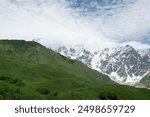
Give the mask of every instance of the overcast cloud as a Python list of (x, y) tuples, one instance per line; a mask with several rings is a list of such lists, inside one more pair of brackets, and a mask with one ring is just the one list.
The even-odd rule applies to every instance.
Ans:
[(64, 0), (0, 0), (0, 38), (3, 39), (26, 39), (24, 40), (40, 39), (40, 43), (41, 43), (48, 47), (55, 47), (63, 45), (74, 45), (83, 44), (86, 48), (94, 50), (101, 49), (107, 47), (113, 47), (115, 46), (129, 44), (133, 46), (138, 49), (146, 48), (150, 48), (149, 41), (142, 41), (146, 38), (148, 40), (150, 28), (150, 4), (149, 0), (131, 0), (134, 1), (131, 5), (128, 0), (123, 0), (126, 2), (126, 6), (120, 7), (120, 5), (116, 6), (115, 5), (115, 9), (111, 9), (108, 16), (107, 12), (102, 12), (101, 15), (96, 15), (101, 11), (97, 10), (96, 12), (86, 14), (86, 16), (81, 13), (85, 9), (74, 9), (70, 7), (69, 3)]

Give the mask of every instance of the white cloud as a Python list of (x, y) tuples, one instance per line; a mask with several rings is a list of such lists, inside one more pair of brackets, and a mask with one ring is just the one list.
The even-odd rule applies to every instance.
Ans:
[(149, 47), (149, 45), (141, 44), (141, 36), (145, 35), (150, 29), (150, 13), (149, 15), (150, 7), (150, 3), (146, 0), (138, 0), (134, 3), (116, 12), (113, 12), (112, 16), (96, 16), (94, 17), (89, 14), (88, 16), (81, 16), (77, 10), (74, 10), (68, 7), (68, 3), (63, 0), (6, 0), (4, 1), (0, 1), (0, 38), (16, 39), (20, 39), (31, 40), (37, 38), (41, 38), (40, 42), (45, 45), (49, 47), (53, 47), (61, 45), (71, 45), (84, 44), (87, 48), (92, 49), (101, 49), (105, 47), (112, 47), (119, 44), (124, 42), (124, 41), (128, 42), (132, 42), (133, 46), (142, 48)]
[[(123, 11), (111, 17), (107, 20), (105, 28), (110, 28), (109, 33), (107, 35), (115, 37), (124, 38), (126, 37), (130, 40), (140, 40), (140, 37), (144, 35), (148, 31), (149, 33), (150, 27), (150, 13), (149, 15), (150, 8), (150, 2), (149, 4), (148, 0), (136, 0), (138, 1), (128, 7), (124, 9), (123, 10)], [(127, 37), (129, 37), (130, 35), (130, 38)]]
[(139, 42), (133, 41), (129, 42), (125, 42), (119, 45), (124, 45), (122, 46), (128, 45), (132, 45), (130, 46), (135, 47), (133, 48), (137, 50), (146, 49), (150, 48), (150, 44), (143, 44)]

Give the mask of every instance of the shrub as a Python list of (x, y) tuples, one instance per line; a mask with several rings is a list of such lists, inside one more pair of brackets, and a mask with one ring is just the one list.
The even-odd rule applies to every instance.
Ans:
[(4, 86), (5, 85), (0, 85), (0, 94), (3, 95), (7, 93), (8, 91), (8, 87)]
[(107, 98), (111, 100), (117, 100), (118, 99), (117, 95), (114, 91), (111, 91), (107, 92)]
[(0, 99), (4, 99), (2, 100), (6, 99), (5, 100), (9, 99), (13, 100), (20, 99), (20, 95), (21, 95), (20, 89), (16, 89), (15, 87), (10, 87), (7, 85), (0, 85)]
[(37, 89), (35, 90), (41, 94), (45, 95), (49, 94), (49, 90), (47, 88), (43, 87)]
[(98, 98), (101, 100), (106, 100), (107, 99), (106, 96), (105, 92), (103, 92), (99, 94)]
[(57, 96), (58, 94), (57, 90), (56, 92), (55, 90), (53, 93), (53, 96)]
[(0, 76), (0, 80), (7, 82), (11, 84), (15, 84), (15, 85), (20, 87), (25, 86), (25, 85), (21, 79), (13, 78), (5, 76)]
[(5, 76), (0, 76), (0, 80), (5, 80)]
[(25, 85), (22, 80), (19, 79), (18, 81), (17, 79), (16, 86), (22, 87), (25, 86)]
[(99, 99), (104, 100), (117, 100), (118, 98), (117, 94), (113, 91), (106, 91), (108, 92), (103, 92), (99, 94)]
[(9, 83), (14, 84), (16, 84), (17, 83), (19, 79), (15, 79), (9, 78)]

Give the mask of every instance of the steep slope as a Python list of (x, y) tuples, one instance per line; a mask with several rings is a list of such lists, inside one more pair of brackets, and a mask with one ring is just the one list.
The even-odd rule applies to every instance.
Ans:
[(150, 73), (148, 74), (142, 78), (142, 80), (140, 82), (141, 87), (146, 87), (150, 89)]
[(100, 73), (96, 71), (90, 69), (80, 62), (68, 59), (67, 58), (56, 53), (35, 42), (31, 42), (12, 40), (1, 40), (0, 43), (0, 99), (150, 99), (150, 91), (145, 89), (138, 89), (131, 87), (125, 86), (121, 86), (112, 82), (107, 76)]

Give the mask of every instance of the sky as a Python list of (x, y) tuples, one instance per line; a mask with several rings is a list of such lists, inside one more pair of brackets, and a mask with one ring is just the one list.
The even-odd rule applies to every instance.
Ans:
[(150, 4), (149, 0), (0, 0), (0, 39), (14, 39), (35, 40), (47, 47), (53, 48), (65, 45), (84, 45), (87, 49), (95, 51), (95, 50), (99, 50), (104, 48), (108, 48), (120, 45), (126, 45), (128, 44), (132, 46), (136, 49), (143, 49), (150, 48), (150, 11)]

